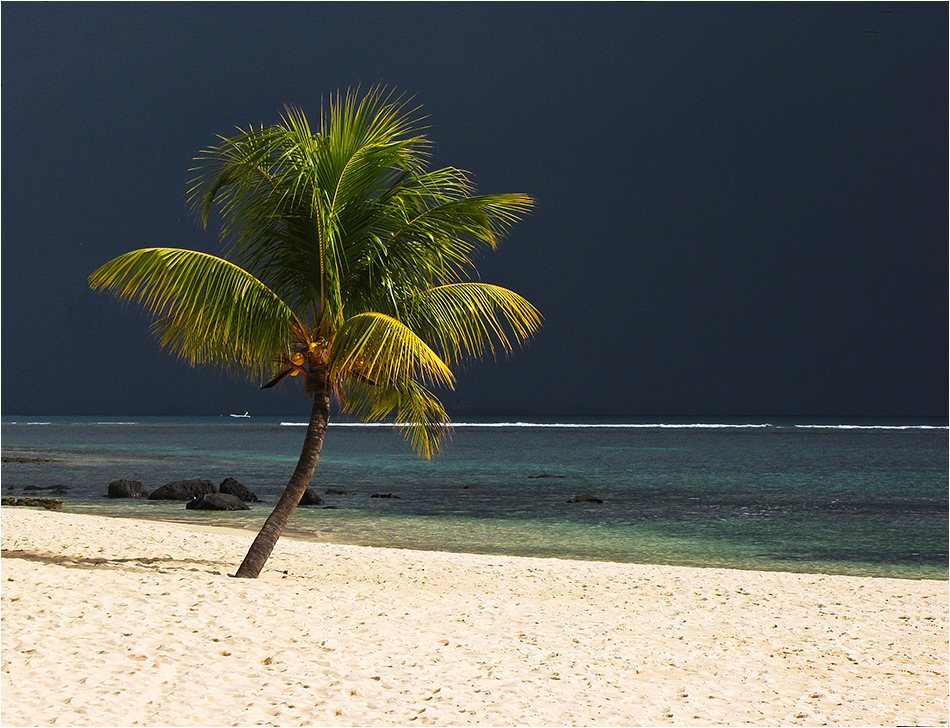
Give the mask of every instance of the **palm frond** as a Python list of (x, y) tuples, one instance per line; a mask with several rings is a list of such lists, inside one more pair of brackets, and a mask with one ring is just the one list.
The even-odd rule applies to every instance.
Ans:
[(385, 314), (371, 312), (356, 315), (347, 320), (336, 333), (332, 342), (329, 369), (331, 380), (340, 380), (358, 375), (382, 386), (413, 380), (431, 382), (439, 386), (452, 387), (454, 379), (452, 373), (444, 362), (419, 336), (403, 323)]
[[(433, 281), (443, 283), (462, 281), (468, 278), (474, 266), (475, 257), (481, 247), (494, 248), (512, 222), (528, 211), (533, 203), (529, 196), (517, 193), (493, 195), (454, 197), (449, 193), (434, 195), (413, 183), (407, 183), (404, 188), (393, 194), (385, 203), (386, 209), (377, 212), (375, 233), (384, 243), (384, 260), (368, 259), (394, 272), (403, 272), (396, 278), (418, 287), (431, 285)], [(382, 228), (381, 221), (385, 221), (387, 228)]]
[(441, 358), (450, 364), (466, 357), (480, 357), (499, 349), (507, 353), (517, 344), (528, 339), (539, 329), (542, 318), (537, 309), (521, 296), (503, 287), (476, 282), (463, 282), (438, 286), (416, 293), (403, 303), (407, 323), (440, 352)]
[(162, 345), (194, 364), (216, 363), (226, 367), (233, 366), (251, 375), (262, 375), (272, 371), (276, 361), (288, 351), (299, 323), (290, 308), (275, 294), (251, 274), (226, 260), (200, 252), (168, 248), (152, 248), (129, 252), (103, 265), (88, 278), (92, 289), (106, 290), (121, 300), (138, 303), (156, 318), (153, 328)]
[(328, 112), (323, 112), (316, 132), (301, 110), (288, 107), (281, 124), (245, 131), (201, 155), (189, 196), (196, 211), (205, 223), (214, 200), (219, 202), (223, 218), (222, 237), (230, 241), (229, 253), (297, 309), (309, 298), (322, 316), (331, 318), (335, 327), (343, 321), (344, 288), (351, 261), (350, 248), (358, 239), (366, 221), (381, 218), (380, 198), (385, 197), (392, 186), (422, 175), (427, 141), (418, 133), (418, 123), (404, 101), (377, 87), (361, 98), (353, 92), (331, 98)]
[(418, 196), (418, 202), (412, 216), (407, 218), (405, 226), (394, 234), (394, 238), (433, 234), (445, 236), (447, 232), (459, 237), (465, 237), (485, 243), (494, 248), (505, 231), (532, 207), (533, 201), (531, 197), (521, 192), (489, 195), (454, 197), (444, 195), (432, 196)]

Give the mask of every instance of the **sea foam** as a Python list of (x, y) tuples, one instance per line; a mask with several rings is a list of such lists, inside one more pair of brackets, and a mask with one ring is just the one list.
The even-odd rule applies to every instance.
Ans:
[[(793, 427), (801, 429), (878, 430), (948, 430), (948, 426), (932, 425), (868, 425), (846, 424), (809, 424), (777, 425), (769, 423), (750, 423), (746, 424), (724, 423), (576, 423), (560, 422), (548, 423), (516, 421), (512, 422), (451, 422), (446, 424), (454, 428), (554, 428), (577, 429), (759, 429)], [(329, 427), (384, 427), (388, 428), (405, 426), (406, 423), (373, 422), (367, 423), (330, 421)], [(306, 427), (308, 422), (281, 421), (279, 425), (290, 427)]]

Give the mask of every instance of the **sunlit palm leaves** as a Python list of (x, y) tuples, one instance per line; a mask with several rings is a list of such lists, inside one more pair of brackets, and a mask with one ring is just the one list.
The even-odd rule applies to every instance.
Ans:
[(540, 314), (527, 300), (510, 290), (493, 285), (469, 282), (439, 286), (419, 291), (406, 301), (405, 314), (416, 330), (436, 347), (445, 361), (450, 364), (468, 357), (480, 357), (486, 353), (493, 353), (498, 349), (508, 353), (517, 342), (528, 338), (540, 325)]
[(331, 380), (344, 380), (349, 374), (357, 375), (380, 386), (388, 386), (409, 379), (431, 383), (436, 386), (451, 387), (453, 382), (452, 373), (438, 355), (415, 333), (403, 323), (387, 315), (378, 313), (362, 313), (347, 319), (336, 333), (333, 339), (329, 365)]
[(167, 249), (135, 251), (108, 263), (90, 277), (91, 284), (140, 303), (157, 317), (156, 330), (164, 344), (195, 363), (216, 362), (267, 376), (307, 368), (292, 357), (320, 364), (345, 411), (370, 420), (396, 416), (417, 451), (429, 457), (445, 432), (447, 417), (432, 389), (453, 386), (450, 366), (466, 358), (507, 351), (536, 332), (541, 316), (525, 299), (504, 288), (469, 281), (478, 251), (494, 247), (510, 225), (529, 209), (533, 201), (525, 194), (476, 195), (467, 174), (454, 168), (425, 169), (429, 144), (406, 102), (375, 88), (362, 97), (354, 93), (332, 96), (315, 129), (299, 109), (288, 109), (279, 124), (244, 130), (202, 153), (188, 198), (204, 225), (216, 205), (222, 217), (221, 233), (231, 262), (203, 254)]
[(155, 317), (154, 330), (165, 347), (194, 364), (214, 363), (226, 366), (236, 366), (253, 376), (264, 375), (272, 370), (277, 360), (289, 351), (297, 318), (284, 302), (252, 275), (223, 259), (195, 251), (161, 248), (132, 251), (110, 261), (92, 274), (89, 279), (92, 288), (110, 291), (121, 300), (138, 302)]

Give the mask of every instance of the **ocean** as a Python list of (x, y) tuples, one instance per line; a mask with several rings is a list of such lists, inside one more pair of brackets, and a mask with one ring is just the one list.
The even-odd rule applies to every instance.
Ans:
[[(456, 423), (453, 437), (431, 462), (418, 459), (393, 426), (331, 422), (312, 486), (325, 504), (298, 509), (285, 533), (315, 541), (400, 548), (627, 562), (908, 578), (948, 579), (948, 431), (945, 425), (882, 425), (829, 423), (495, 422)], [(0, 485), (3, 496), (48, 495), (31, 489), (65, 485), (64, 511), (258, 529), (293, 471), (306, 429), (303, 417), (2, 417), (2, 456), (53, 459), (42, 463), (3, 462)], [(149, 491), (175, 479), (204, 478), (218, 484), (228, 476), (236, 479), (266, 501), (239, 512), (188, 511), (181, 502), (105, 499), (108, 483), (123, 478), (142, 481)], [(583, 494), (602, 502), (568, 502)]]

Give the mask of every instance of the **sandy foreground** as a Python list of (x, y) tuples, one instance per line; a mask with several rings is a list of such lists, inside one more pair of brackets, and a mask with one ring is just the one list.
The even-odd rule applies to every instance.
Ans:
[(283, 538), (257, 581), (230, 578), (250, 542), (250, 534), (8, 507), (2, 509), (2, 725), (186, 726), (305, 725), (940, 725), (948, 721), (948, 583), (436, 553), (317, 544)]

